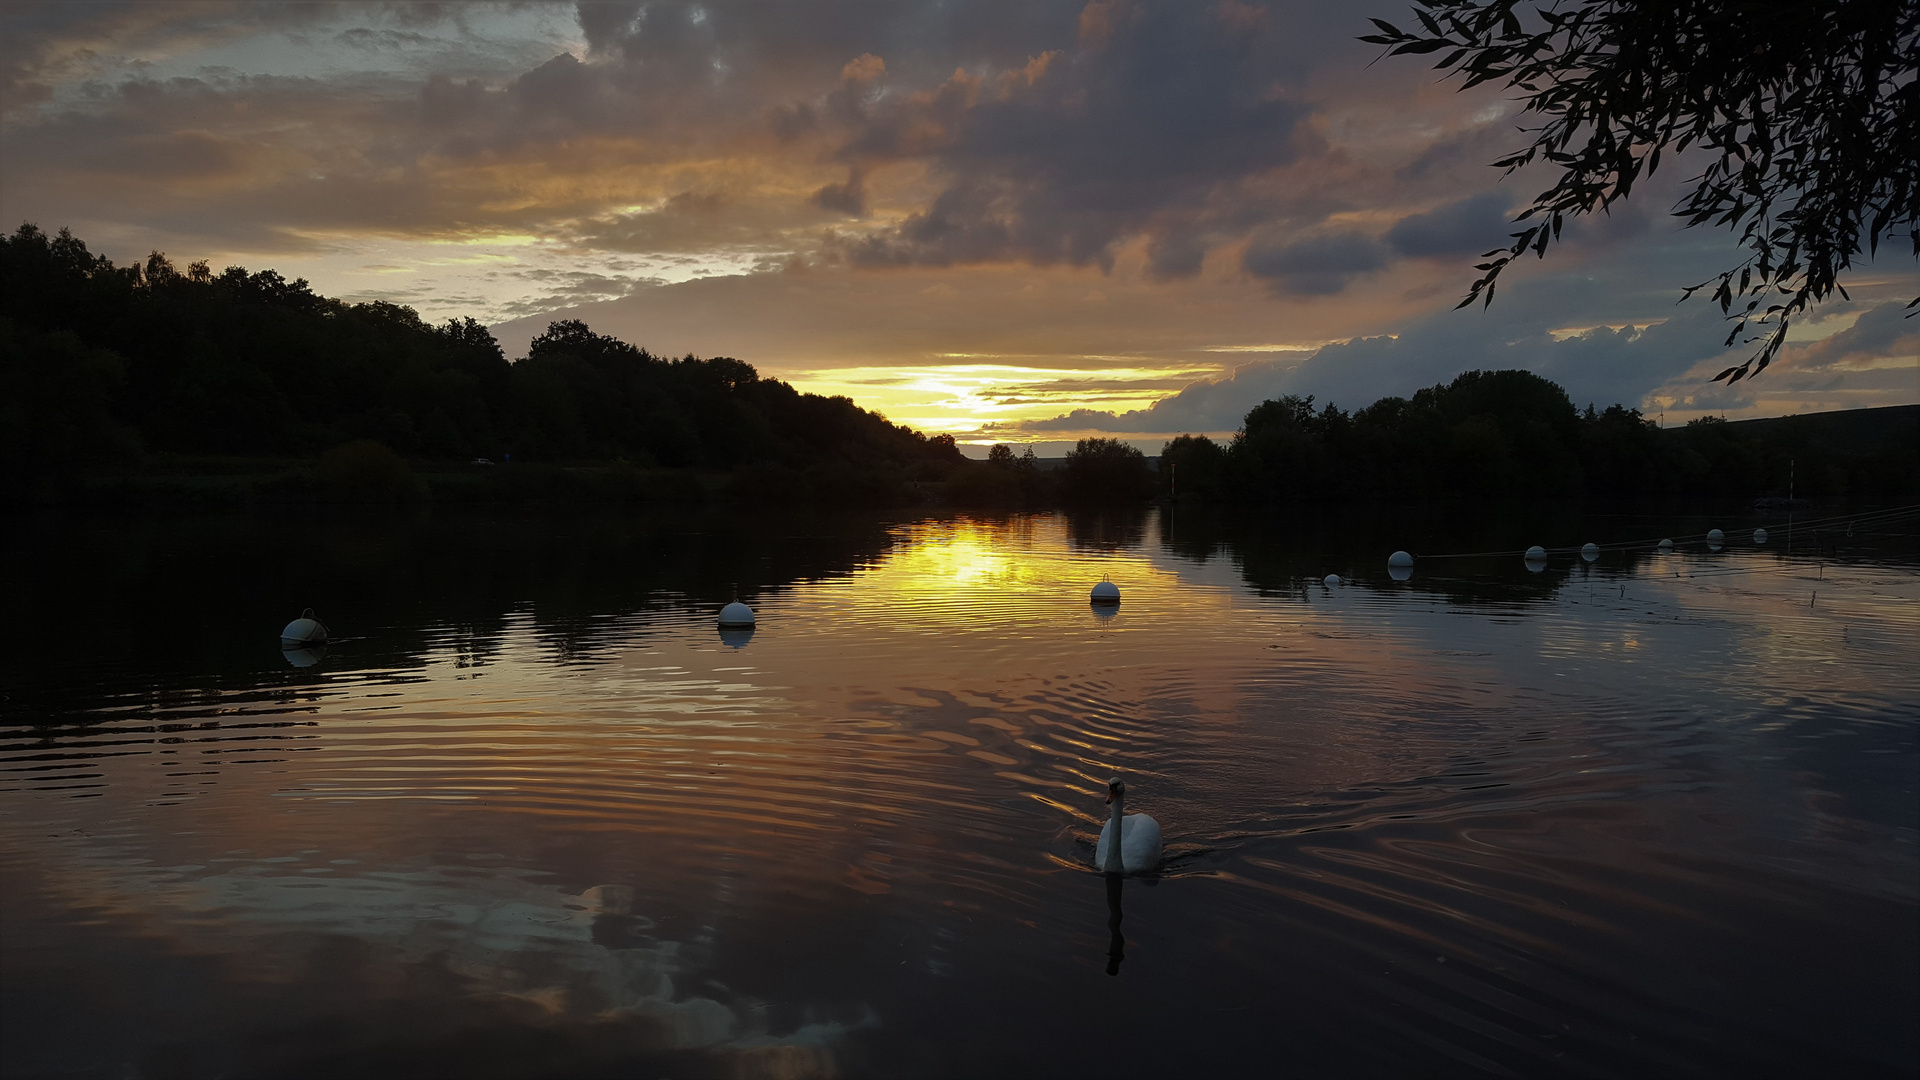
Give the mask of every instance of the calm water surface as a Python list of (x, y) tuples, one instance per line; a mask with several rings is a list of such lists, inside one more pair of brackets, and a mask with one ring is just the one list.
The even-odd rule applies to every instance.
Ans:
[[(1910, 1075), (1920, 1067), (1919, 572), (1912, 516), (1750, 543), (1755, 517), (1520, 511), (1469, 526), (1410, 513), (1295, 520), (1213, 520), (1181, 510), (1111, 518), (781, 518), (747, 512), (612, 518), (34, 519), (11, 532), (0, 668), (0, 1072), (45, 1077), (1194, 1075), (1211, 1069), (1309, 1076), (1759, 1074)], [(1117, 775), (1166, 833), (1169, 861), (1158, 879), (1110, 880), (1089, 871), (1106, 778)], [(1422, 561), (1410, 582), (1387, 577), (1388, 551), (1465, 552), (1700, 533), (1713, 524), (1737, 538), (1727, 547), (1556, 556), (1541, 574), (1511, 555)], [(280, 654), (277, 629), (311, 604), (339, 639), (309, 667)], [(751, 637), (721, 637), (712, 618), (736, 586), (761, 616)], [(1091, 611), (1086, 590), (1107, 575), (1125, 592), (1117, 615)]]

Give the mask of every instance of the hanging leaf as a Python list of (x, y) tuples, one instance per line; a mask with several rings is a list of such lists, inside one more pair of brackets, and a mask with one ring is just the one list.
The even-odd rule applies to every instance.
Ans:
[[(1920, 259), (1920, 0), (1832, 0), (1823, 4), (1752, 5), (1746, 0), (1566, 0), (1522, 13), (1514, 0), (1415, 0), (1419, 27), (1407, 32), (1381, 19), (1370, 20), (1382, 33), (1362, 38), (1398, 55), (1448, 51), (1435, 67), (1460, 75), (1463, 88), (1498, 81), (1520, 93), (1532, 143), (1493, 162), (1508, 173), (1543, 159), (1558, 172), (1553, 184), (1515, 217), (1519, 222), (1538, 216), (1549, 225), (1511, 234), (1508, 249), (1488, 253), (1464, 301), (1490, 303), (1497, 280), (1512, 259), (1529, 251), (1540, 257), (1560, 238), (1562, 217), (1604, 211), (1630, 196), (1640, 174), (1657, 172), (1668, 149), (1705, 151), (1704, 164), (1672, 211), (1688, 227), (1706, 224), (1737, 231), (1750, 257), (1720, 276), (1711, 296), (1726, 318), (1739, 320), (1729, 346), (1764, 301), (1771, 331), (1748, 362), (1719, 376), (1730, 383), (1764, 369), (1784, 346), (1786, 321), (1834, 295), (1849, 297), (1840, 280), (1856, 256), (1877, 254), (1881, 239), (1905, 232)], [(1703, 283), (1682, 289), (1682, 301), (1706, 287)]]

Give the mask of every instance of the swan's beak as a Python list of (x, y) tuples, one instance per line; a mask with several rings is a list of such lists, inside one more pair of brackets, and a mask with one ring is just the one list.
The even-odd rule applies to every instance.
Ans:
[(1113, 800), (1113, 795), (1111, 791), (1109, 791), (1105, 798), (1104, 802), (1110, 806)]

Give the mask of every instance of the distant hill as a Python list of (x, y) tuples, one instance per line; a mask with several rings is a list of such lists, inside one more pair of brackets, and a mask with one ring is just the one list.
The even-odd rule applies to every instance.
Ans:
[(1704, 420), (1661, 433), (1676, 457), (1709, 460), (1715, 472), (1741, 493), (1771, 496), (1823, 497), (1847, 494), (1920, 494), (1920, 405), (1904, 405), (1735, 421)]
[(1728, 428), (1773, 442), (1818, 445), (1837, 451), (1859, 453), (1882, 449), (1893, 449), (1903, 444), (1912, 451), (1920, 434), (1920, 404), (1798, 414), (1781, 417), (1728, 421)]

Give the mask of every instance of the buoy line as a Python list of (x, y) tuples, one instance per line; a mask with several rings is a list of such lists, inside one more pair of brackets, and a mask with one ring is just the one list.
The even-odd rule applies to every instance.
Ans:
[[(1783, 529), (1828, 528), (1843, 525), (1879, 525), (1913, 516), (1920, 516), (1920, 504), (1860, 514), (1781, 522), (1755, 530), (1765, 536), (1772, 530)], [(1697, 534), (1682, 534), (1650, 540), (1623, 541), (1594, 545), (1601, 551), (1657, 550), (1664, 540), (1676, 545), (1685, 542), (1715, 542), (1711, 536), (1717, 529)], [(1525, 557), (1531, 549), (1504, 550), (1460, 553), (1415, 554), (1413, 558), (1430, 560), (1439, 559)], [(1585, 545), (1541, 548), (1547, 554), (1579, 554)]]
[(1804, 564), (1799, 565), (1776, 565), (1753, 567), (1718, 567), (1702, 570), (1678, 571), (1671, 574), (1657, 573), (1635, 576), (1632, 580), (1683, 580), (1695, 578), (1742, 575), (1799, 573), (1811, 567)]
[[(1623, 580), (1666, 580), (1707, 577), (1778, 573), (1782, 574), (1803, 573), (1809, 570), (1816, 570), (1825, 565), (1831, 565), (1838, 569), (1856, 569), (1860, 564), (1826, 562), (1822, 563), (1797, 558), (1783, 563), (1758, 566), (1717, 566), (1704, 569), (1679, 571), (1670, 573), (1660, 572), (1633, 575)], [(1899, 579), (1892, 579), (1882, 582), (1873, 582), (1878, 587), (1886, 587), (1904, 583)], [(1820, 580), (1816, 577), (1809, 580)]]

